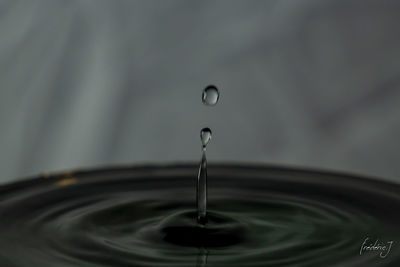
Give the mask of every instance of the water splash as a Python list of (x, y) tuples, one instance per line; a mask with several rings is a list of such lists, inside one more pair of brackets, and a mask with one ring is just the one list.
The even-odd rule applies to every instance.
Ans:
[[(400, 266), (400, 247), (396, 243), (400, 238), (400, 215), (394, 211), (400, 208), (399, 184), (312, 171), (278, 168), (264, 168), (252, 166), (214, 166), (212, 180), (212, 211), (208, 210), (206, 227), (196, 222), (196, 213), (193, 209), (193, 174), (198, 168), (198, 164), (179, 166), (149, 166), (76, 172), (77, 183), (72, 186), (59, 186), (55, 183), (69, 177), (64, 175), (45, 176), (0, 187), (0, 266), (39, 266), (43, 267), (66, 266), (129, 266), (170, 267), (205, 266), (209, 267), (232, 266), (250, 267), (263, 266)], [(366, 237), (383, 242), (395, 241), (386, 259), (381, 259), (378, 251), (359, 251)]]
[[(205, 225), (207, 221), (207, 168), (206, 149), (207, 145), (211, 139), (212, 133), (210, 128), (206, 127), (201, 130), (200, 135), (201, 140), (202, 144), (202, 156), (198, 173), (197, 182), (196, 192), (197, 212), (197, 220), (200, 225)], [(208, 106), (212, 106), (216, 105), (219, 99), (219, 92), (216, 86), (211, 85), (206, 87), (203, 91), (202, 96), (202, 103)]]
[(209, 128), (203, 128), (200, 133), (200, 136), (202, 144), (202, 156), (199, 169), (197, 181), (197, 220), (200, 224), (204, 225), (207, 221), (207, 168), (206, 149), (207, 145), (211, 139), (212, 133)]

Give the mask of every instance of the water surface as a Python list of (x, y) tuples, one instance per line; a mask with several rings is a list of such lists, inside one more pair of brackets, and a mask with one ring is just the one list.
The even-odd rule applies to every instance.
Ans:
[[(272, 167), (212, 165), (208, 169), (208, 220), (206, 226), (196, 223), (196, 191), (197, 165), (177, 166), (156, 166), (129, 168), (117, 168), (48, 175), (0, 187), (0, 266), (158, 266), (399, 266), (400, 260), (399, 210), (400, 206), (399, 185), (343, 175)], [(383, 258), (375, 251), (359, 251), (366, 238), (394, 242), (390, 252)]]

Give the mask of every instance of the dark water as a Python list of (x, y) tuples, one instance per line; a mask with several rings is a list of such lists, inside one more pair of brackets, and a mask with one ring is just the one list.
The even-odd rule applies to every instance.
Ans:
[[(0, 187), (0, 266), (178, 266), (400, 266), (400, 206), (399, 185), (348, 176), (297, 170), (261, 167), (215, 166), (208, 167), (208, 222), (204, 227), (196, 223), (196, 179), (198, 165), (186, 165), (184, 166), (124, 168), (50, 175)], [(383, 259), (378, 251), (359, 251), (366, 238), (367, 244), (379, 239), (380, 244), (393, 241), (391, 249)]]

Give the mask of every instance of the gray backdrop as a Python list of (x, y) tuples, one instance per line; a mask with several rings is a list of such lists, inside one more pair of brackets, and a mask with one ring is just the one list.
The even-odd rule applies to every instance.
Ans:
[[(213, 138), (208, 148), (209, 162), (240, 162), (286, 164), (354, 172), (367, 175), (398, 179), (400, 171), (400, 109), (400, 1), (321, 1), (317, 0), (285, 1), (185, 1), (62, 0), (24, 1), (0, 1), (0, 182), (6, 182), (47, 171), (118, 164), (169, 163), (200, 160), (199, 129), (208, 125), (213, 131)], [(202, 106), (201, 91), (208, 84), (216, 84), (222, 93), (217, 107)]]

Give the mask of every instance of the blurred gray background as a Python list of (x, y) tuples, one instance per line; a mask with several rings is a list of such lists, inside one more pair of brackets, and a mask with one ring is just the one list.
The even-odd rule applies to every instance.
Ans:
[[(185, 1), (62, 0), (0, 1), (0, 182), (8, 182), (44, 172), (118, 164), (168, 163), (200, 161), (199, 130), (206, 125), (213, 130), (213, 138), (208, 148), (208, 162), (233, 162), (293, 165), (353, 172), (367, 175), (400, 180), (400, 109), (400, 1), (321, 1), (317, 0), (285, 1)], [(216, 84), (222, 94), (216, 107), (205, 107), (201, 101), (202, 89), (209, 84)]]

